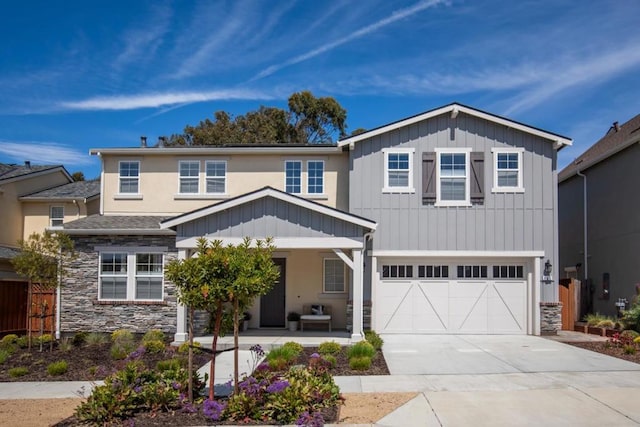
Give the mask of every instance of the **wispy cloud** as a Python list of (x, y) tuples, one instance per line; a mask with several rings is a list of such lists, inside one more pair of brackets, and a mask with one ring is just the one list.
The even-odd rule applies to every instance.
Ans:
[(195, 92), (176, 92), (145, 94), (124, 95), (107, 97), (95, 97), (78, 101), (74, 101), (62, 102), (58, 104), (59, 108), (66, 110), (85, 110), (89, 111), (104, 110), (131, 110), (145, 108), (155, 108), (190, 103), (226, 100), (264, 100), (271, 99), (274, 97), (266, 92), (244, 89), (224, 89), (220, 90)]
[(18, 161), (30, 160), (35, 163), (46, 164), (87, 165), (92, 163), (92, 159), (86, 153), (75, 150), (68, 145), (54, 142), (24, 141), (8, 141), (0, 140), (0, 152), (9, 158)]
[(346, 36), (332, 42), (330, 42), (305, 53), (292, 58), (279, 64), (270, 66), (263, 70), (253, 77), (250, 81), (254, 81), (269, 76), (286, 67), (297, 64), (332, 50), (351, 41), (359, 38), (376, 31), (386, 26), (415, 14), (429, 8), (446, 2), (443, 0), (429, 0), (422, 1), (410, 7), (394, 12), (388, 17), (366, 26)]

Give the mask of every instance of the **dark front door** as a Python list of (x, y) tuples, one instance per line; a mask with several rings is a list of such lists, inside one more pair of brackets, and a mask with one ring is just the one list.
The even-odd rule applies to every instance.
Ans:
[(280, 270), (280, 275), (278, 280), (274, 285), (270, 292), (261, 297), (260, 312), (260, 327), (285, 327), (285, 309), (286, 267), (286, 259), (282, 258), (276, 258), (272, 260)]

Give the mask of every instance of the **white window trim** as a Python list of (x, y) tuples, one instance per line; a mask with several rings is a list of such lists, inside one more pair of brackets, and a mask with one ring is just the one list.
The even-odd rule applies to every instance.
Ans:
[[(307, 166), (306, 173), (307, 177), (306, 178), (306, 194), (311, 198), (315, 197), (319, 198), (326, 197), (325, 188), (325, 172), (326, 164), (324, 160), (310, 159), (306, 161), (306, 168)], [(309, 163), (316, 162), (322, 163), (322, 191), (319, 193), (310, 193), (309, 188), (310, 187), (309, 182), (310, 178), (309, 171)]]
[[(347, 292), (347, 278), (346, 265), (340, 258), (334, 258), (328, 257), (323, 259), (323, 267), (322, 271), (323, 275), (322, 284), (323, 294), (343, 294)], [(340, 291), (328, 291), (326, 288), (326, 279), (325, 275), (326, 271), (326, 261), (338, 261), (342, 263), (343, 271), (343, 289)]]
[[(190, 160), (184, 159), (186, 160), (179, 160), (178, 171), (178, 184), (177, 195), (181, 196), (188, 195), (197, 195), (201, 194), (201, 181), (200, 177), (201, 173), (201, 165), (199, 160)], [(198, 174), (196, 178), (190, 177), (182, 177), (181, 172), (181, 165), (184, 163), (198, 163)], [(198, 184), (198, 191), (194, 193), (185, 193), (181, 192), (181, 183), (182, 179), (194, 180), (197, 178)]]
[[(142, 195), (141, 190), (141, 182), (140, 178), (141, 174), (141, 160), (120, 160), (118, 163), (118, 192), (115, 196), (118, 198), (126, 199), (127, 198), (133, 198), (138, 199)], [(121, 165), (123, 162), (130, 163), (138, 163), (138, 174), (137, 178), (138, 182), (137, 188), (139, 190), (135, 193), (120, 193), (121, 183), (121, 179), (123, 178), (121, 175)], [(127, 179), (131, 179), (131, 177), (126, 177)]]
[[(382, 189), (382, 193), (415, 193), (414, 182), (413, 178), (414, 172), (414, 158), (415, 148), (383, 148), (382, 152), (384, 156), (384, 185)], [(408, 186), (404, 187), (389, 187), (388, 162), (389, 154), (406, 154), (407, 152), (409, 156)]]
[[(284, 175), (284, 192), (291, 194), (300, 195), (304, 194), (304, 187), (303, 168), (304, 162), (301, 160), (292, 159), (288, 159), (284, 161), (284, 169), (283, 167)], [(300, 192), (296, 193), (287, 191), (287, 163), (294, 162), (300, 164)]]
[[(457, 206), (468, 207), (472, 206), (470, 199), (470, 155), (473, 149), (469, 148), (435, 148), (436, 158), (436, 202), (433, 206)], [(456, 201), (446, 200), (441, 200), (441, 179), (440, 172), (441, 154), (459, 154), (464, 152), (465, 156), (465, 200)]]
[[(525, 191), (523, 184), (523, 158), (524, 148), (520, 147), (516, 148), (492, 148), (491, 151), (493, 155), (493, 186), (491, 190), (492, 193), (524, 193)], [(514, 187), (498, 187), (498, 153), (503, 153), (518, 154), (518, 186)]]
[[(63, 228), (64, 218), (65, 218), (64, 205), (51, 205), (49, 209), (49, 228), (54, 229), (61, 229)], [(54, 208), (61, 208), (62, 210), (62, 217), (56, 217), (55, 219), (52, 214)], [(59, 225), (54, 225), (53, 222), (54, 219), (56, 220), (60, 220), (63, 222)]]
[[(216, 196), (225, 197), (223, 196), (228, 196), (227, 188), (228, 176), (227, 178), (228, 172), (228, 164), (226, 160), (220, 160), (214, 159), (216, 160), (206, 160), (204, 169), (203, 174), (204, 172), (204, 194), (211, 196), (211, 195)], [(219, 193), (220, 192), (207, 192), (207, 179), (209, 178), (207, 174), (207, 167), (209, 163), (223, 163), (225, 168), (224, 181), (224, 187), (223, 192)], [(210, 177), (213, 178), (221, 178), (219, 177)]]
[[(164, 271), (166, 260), (165, 254), (166, 250), (162, 250), (154, 247), (146, 248), (114, 247), (101, 247), (98, 259), (98, 293), (97, 297), (98, 301), (111, 301), (156, 302), (160, 302), (164, 301), (165, 295), (165, 290)], [(161, 276), (162, 278), (162, 294), (160, 299), (135, 299), (136, 283), (136, 254), (162, 254), (162, 259), (163, 271)], [(127, 297), (123, 299), (101, 298), (102, 279), (103, 275), (101, 271), (102, 265), (102, 253), (127, 253)], [(116, 276), (118, 275), (106, 275), (104, 276)]]

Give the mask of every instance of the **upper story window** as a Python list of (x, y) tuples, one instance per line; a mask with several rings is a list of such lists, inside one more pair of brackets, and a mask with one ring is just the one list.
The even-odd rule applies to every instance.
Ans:
[(345, 293), (345, 264), (339, 259), (324, 259), (323, 272), (323, 292), (328, 293)]
[(140, 163), (139, 161), (119, 161), (119, 194), (139, 194), (139, 185)]
[(199, 183), (200, 161), (179, 161), (179, 174), (180, 178), (179, 189), (179, 193), (184, 194), (197, 194), (199, 191)]
[(206, 161), (206, 193), (225, 194), (226, 192), (226, 161)]
[(99, 300), (163, 300), (163, 253), (136, 253), (117, 250), (113, 252), (104, 252), (100, 253)]
[(324, 161), (319, 160), (307, 161), (307, 171), (308, 175), (307, 186), (307, 192), (310, 194), (324, 194)]
[(50, 227), (62, 227), (64, 220), (64, 207), (62, 206), (51, 206), (50, 209)]
[(289, 193), (298, 194), (302, 193), (301, 185), (302, 165), (302, 161), (285, 161), (285, 191)]
[(412, 171), (414, 149), (401, 149), (383, 149), (384, 159), (384, 185), (383, 192), (394, 193), (392, 192), (405, 193), (412, 193), (416, 190), (413, 187), (413, 169)]
[(436, 151), (437, 155), (437, 204), (451, 206), (465, 206), (470, 205), (469, 188), (469, 156), (470, 150), (465, 149), (459, 150), (451, 150)]
[(523, 148), (493, 148), (492, 151), (494, 159), (494, 175), (492, 192), (524, 192), (522, 177), (522, 158)]

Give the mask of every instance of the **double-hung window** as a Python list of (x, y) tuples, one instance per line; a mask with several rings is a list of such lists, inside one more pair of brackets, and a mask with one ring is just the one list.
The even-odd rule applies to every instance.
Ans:
[(100, 252), (99, 300), (149, 301), (161, 301), (163, 297), (163, 253), (141, 251), (132, 252), (126, 249)]
[(436, 149), (437, 193), (437, 199), (436, 204), (443, 206), (470, 206), (470, 191), (469, 168), (469, 161), (470, 149), (462, 148), (464, 149)]
[(64, 220), (64, 207), (62, 206), (51, 206), (50, 209), (50, 227), (62, 227)]
[(285, 189), (287, 193), (298, 194), (302, 192), (301, 184), (302, 166), (302, 161), (288, 160), (290, 161), (285, 161)]
[(324, 272), (323, 277), (323, 292), (328, 293), (345, 293), (345, 265), (343, 261), (339, 259), (324, 259), (324, 264), (323, 268)]
[(324, 194), (324, 161), (320, 160), (307, 161), (307, 172), (308, 176), (307, 183), (307, 194)]
[(206, 161), (206, 193), (213, 194), (226, 194), (226, 161), (222, 160), (223, 161)]
[(200, 161), (179, 161), (179, 174), (180, 178), (179, 189), (179, 194), (197, 194), (199, 191), (199, 183)]
[(139, 194), (139, 185), (140, 163), (139, 161), (119, 161), (119, 194)]
[(415, 150), (411, 148), (407, 149), (395, 148), (397, 149), (383, 149), (384, 159), (384, 183), (383, 192), (388, 193), (411, 193), (415, 192), (413, 185), (413, 155)]
[(492, 151), (494, 158), (494, 172), (492, 192), (524, 192), (524, 188), (522, 180), (522, 160), (523, 148), (493, 148)]

